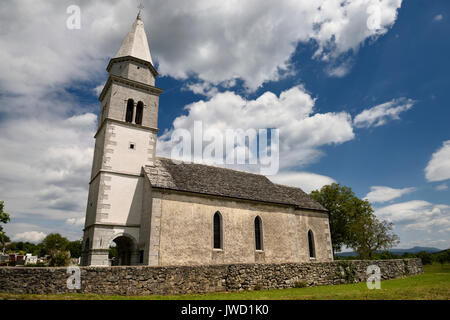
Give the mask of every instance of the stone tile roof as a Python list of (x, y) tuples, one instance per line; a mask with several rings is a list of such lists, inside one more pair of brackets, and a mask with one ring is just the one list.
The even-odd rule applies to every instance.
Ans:
[(175, 162), (170, 159), (164, 158), (157, 158), (152, 166), (145, 166), (144, 170), (153, 187), (181, 191), (212, 195), (272, 203), (291, 205), (297, 208), (324, 211), (327, 210), (312, 199), (304, 192), (299, 188), (285, 186), (272, 183), (267, 177), (262, 175), (224, 168), (193, 163)]

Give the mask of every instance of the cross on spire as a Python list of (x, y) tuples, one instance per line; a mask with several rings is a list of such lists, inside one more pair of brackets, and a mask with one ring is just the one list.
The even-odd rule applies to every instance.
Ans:
[(137, 18), (138, 20), (142, 20), (141, 13), (141, 12), (144, 8), (144, 4), (143, 6), (142, 2), (138, 5), (137, 9), (138, 8), (139, 10)]

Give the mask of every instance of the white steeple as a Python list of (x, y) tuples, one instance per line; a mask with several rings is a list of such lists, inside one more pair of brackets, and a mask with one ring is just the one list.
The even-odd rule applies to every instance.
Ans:
[(142, 20), (141, 11), (139, 11), (136, 19), (130, 31), (124, 40), (116, 56), (116, 58), (120, 57), (131, 56), (147, 61), (153, 64), (148, 43), (147, 37), (145, 31), (144, 24)]

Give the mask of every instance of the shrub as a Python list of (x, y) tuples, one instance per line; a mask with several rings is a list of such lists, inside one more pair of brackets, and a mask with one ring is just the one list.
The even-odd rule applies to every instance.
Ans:
[(45, 263), (39, 262), (35, 264), (26, 264), (25, 267), (45, 267), (46, 265)]
[(444, 264), (444, 263), (448, 262), (448, 256), (446, 252), (442, 252), (442, 253), (437, 254), (436, 259), (436, 261), (440, 263), (440, 264)]
[(262, 284), (256, 284), (254, 288), (254, 290), (263, 290), (264, 288)]
[(398, 259), (398, 256), (388, 251), (384, 251), (382, 252), (374, 255), (375, 259), (385, 260), (394, 259)]
[(431, 265), (433, 260), (433, 258), (432, 254), (424, 251), (417, 253), (417, 257), (421, 259), (423, 265)]
[(297, 281), (294, 283), (294, 287), (297, 288), (302, 288), (307, 287), (307, 286), (306, 282), (302, 281)]
[(49, 262), (49, 266), (54, 267), (64, 266), (68, 266), (70, 262), (70, 252), (68, 251), (57, 250), (53, 250), (50, 255)]
[(344, 273), (344, 275), (343, 275), (346, 282), (354, 282), (356, 273), (356, 269), (353, 264), (347, 261), (340, 261), (339, 264), (339, 269), (340, 269), (337, 273), (338, 278), (342, 278), (342, 274), (340, 273), (341, 269)]

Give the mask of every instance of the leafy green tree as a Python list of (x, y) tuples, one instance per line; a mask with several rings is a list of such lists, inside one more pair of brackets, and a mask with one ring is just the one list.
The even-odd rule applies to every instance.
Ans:
[(387, 250), (399, 243), (399, 237), (392, 232), (393, 226), (390, 222), (378, 220), (376, 216), (371, 214), (361, 216), (349, 226), (349, 229), (351, 236), (348, 243), (348, 246), (354, 249), (362, 259), (372, 259), (374, 253), (378, 250)]
[(82, 246), (82, 240), (74, 240), (76, 241), (72, 241), (68, 244), (66, 249), (70, 252), (71, 257), (75, 258), (79, 258), (81, 256)]
[(57, 233), (53, 233), (46, 236), (42, 242), (42, 248), (41, 253), (50, 255), (49, 262), (49, 266), (67, 266), (70, 261), (70, 251), (66, 250), (70, 242), (67, 238), (63, 237)]
[(379, 253), (373, 254), (373, 257), (378, 260), (382, 260), (397, 259), (400, 257), (394, 254), (389, 251), (384, 251)]
[(24, 251), (26, 253), (30, 253), (36, 256), (39, 250), (39, 246), (35, 244), (28, 242), (24, 242), (20, 241), (18, 242), (14, 242), (10, 243), (8, 247), (9, 249), (10, 250), (14, 252), (20, 251)]
[[(5, 224), (9, 222), (10, 220), (10, 216), (8, 213), (4, 212), (4, 201), (0, 201), (0, 222), (1, 223)], [(3, 228), (0, 224), (0, 243), (2, 246), (3, 254), (5, 250), (5, 244), (10, 241), (9, 237), (7, 237), (5, 231), (4, 233)]]
[(418, 258), (420, 258), (422, 260), (422, 264), (425, 265), (431, 265), (433, 261), (433, 255), (431, 253), (423, 251), (420, 252), (416, 254)]
[(350, 226), (360, 215), (371, 214), (373, 211), (368, 203), (356, 197), (351, 188), (343, 186), (334, 182), (333, 184), (324, 186), (319, 190), (312, 191), (310, 196), (328, 210), (333, 253), (340, 252), (343, 246), (348, 244), (351, 237)]
[(405, 251), (402, 255), (403, 260), (404, 259), (411, 258), (415, 258), (416, 256), (416, 255), (406, 252)]
[(115, 257), (116, 257), (116, 247), (112, 247), (112, 245), (109, 249), (109, 251), (108, 258), (111, 259)]
[(398, 243), (398, 236), (392, 233), (393, 224), (383, 221), (379, 221), (374, 214), (371, 204), (366, 200), (359, 199), (350, 188), (333, 182), (333, 184), (324, 186), (319, 190), (312, 191), (310, 196), (329, 211), (330, 230), (333, 250), (333, 253), (339, 252), (344, 245), (353, 249), (359, 254), (360, 258), (373, 258), (373, 253), (377, 250), (386, 250)]
[(69, 245), (69, 241), (67, 238), (63, 237), (58, 233), (52, 233), (48, 235), (47, 235), (42, 242), (42, 248), (46, 255), (47, 254), (51, 254), (51, 251), (58, 250), (62, 251), (66, 250), (67, 246)]
[(448, 253), (444, 251), (445, 252), (441, 252), (436, 255), (436, 261), (438, 262), (442, 265), (447, 262), (449, 262), (449, 255)]
[(59, 250), (53, 250), (50, 256), (49, 262), (49, 266), (53, 267), (57, 267), (68, 266), (70, 263), (70, 253), (69, 251)]

